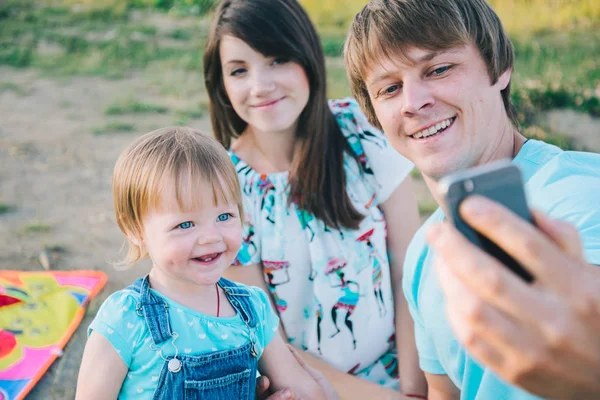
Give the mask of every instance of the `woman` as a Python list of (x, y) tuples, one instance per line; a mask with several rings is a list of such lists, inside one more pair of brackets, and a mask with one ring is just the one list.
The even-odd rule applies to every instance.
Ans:
[[(230, 279), (258, 286), (269, 292), (287, 338), (312, 365), (323, 373), (343, 398), (398, 397), (398, 393), (386, 388), (399, 389), (398, 369), (403, 394), (422, 396), (426, 391), (423, 375), (418, 367), (412, 324), (401, 289), (402, 264), (406, 248), (419, 223), (416, 203), (408, 176), (413, 165), (395, 152), (380, 132), (371, 127), (353, 99), (327, 102), (326, 79), (322, 48), (316, 32), (304, 10), (295, 0), (225, 0), (217, 10), (204, 55), (205, 81), (210, 98), (211, 121), (216, 138), (229, 150), (239, 176), (247, 217), (244, 242), (236, 263), (227, 273)], [(396, 358), (396, 344), (402, 357)]]

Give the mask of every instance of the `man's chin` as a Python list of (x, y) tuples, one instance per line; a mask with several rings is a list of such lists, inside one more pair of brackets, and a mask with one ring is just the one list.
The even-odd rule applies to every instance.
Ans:
[(433, 165), (427, 164), (420, 166), (417, 164), (415, 164), (423, 176), (426, 180), (436, 182), (444, 177), (456, 171), (449, 165), (437, 163)]

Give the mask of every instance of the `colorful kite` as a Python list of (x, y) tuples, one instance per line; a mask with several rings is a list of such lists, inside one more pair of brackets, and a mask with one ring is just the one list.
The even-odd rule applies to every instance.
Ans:
[(85, 306), (100, 290), (106, 284), (106, 274), (98, 271), (48, 271), (40, 272), (0, 271), (0, 400), (22, 400), (39, 380), (58, 356), (62, 354), (62, 350), (80, 323), (85, 313)]

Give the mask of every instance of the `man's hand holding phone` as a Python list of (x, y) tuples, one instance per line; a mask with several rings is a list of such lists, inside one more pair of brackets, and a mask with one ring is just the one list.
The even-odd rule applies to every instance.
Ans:
[(457, 337), (473, 356), (504, 379), (538, 395), (551, 398), (576, 399), (599, 398), (600, 392), (600, 269), (586, 263), (577, 230), (568, 223), (552, 220), (540, 212), (531, 212), (535, 226), (519, 217), (504, 207), (481, 196), (471, 196), (459, 204), (459, 215), (467, 224), (499, 246), (535, 277), (535, 284), (529, 284), (503, 265), (495, 258), (473, 244), (450, 223), (434, 225), (428, 232), (428, 241), (437, 253), (436, 268), (440, 284), (447, 298), (447, 315)]

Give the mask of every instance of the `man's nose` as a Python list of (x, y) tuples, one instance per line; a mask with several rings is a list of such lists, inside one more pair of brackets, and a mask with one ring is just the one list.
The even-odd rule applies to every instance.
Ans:
[(435, 102), (434, 98), (430, 89), (426, 83), (419, 80), (413, 81), (405, 81), (402, 90), (402, 114), (409, 117), (417, 114), (421, 111), (432, 106)]

